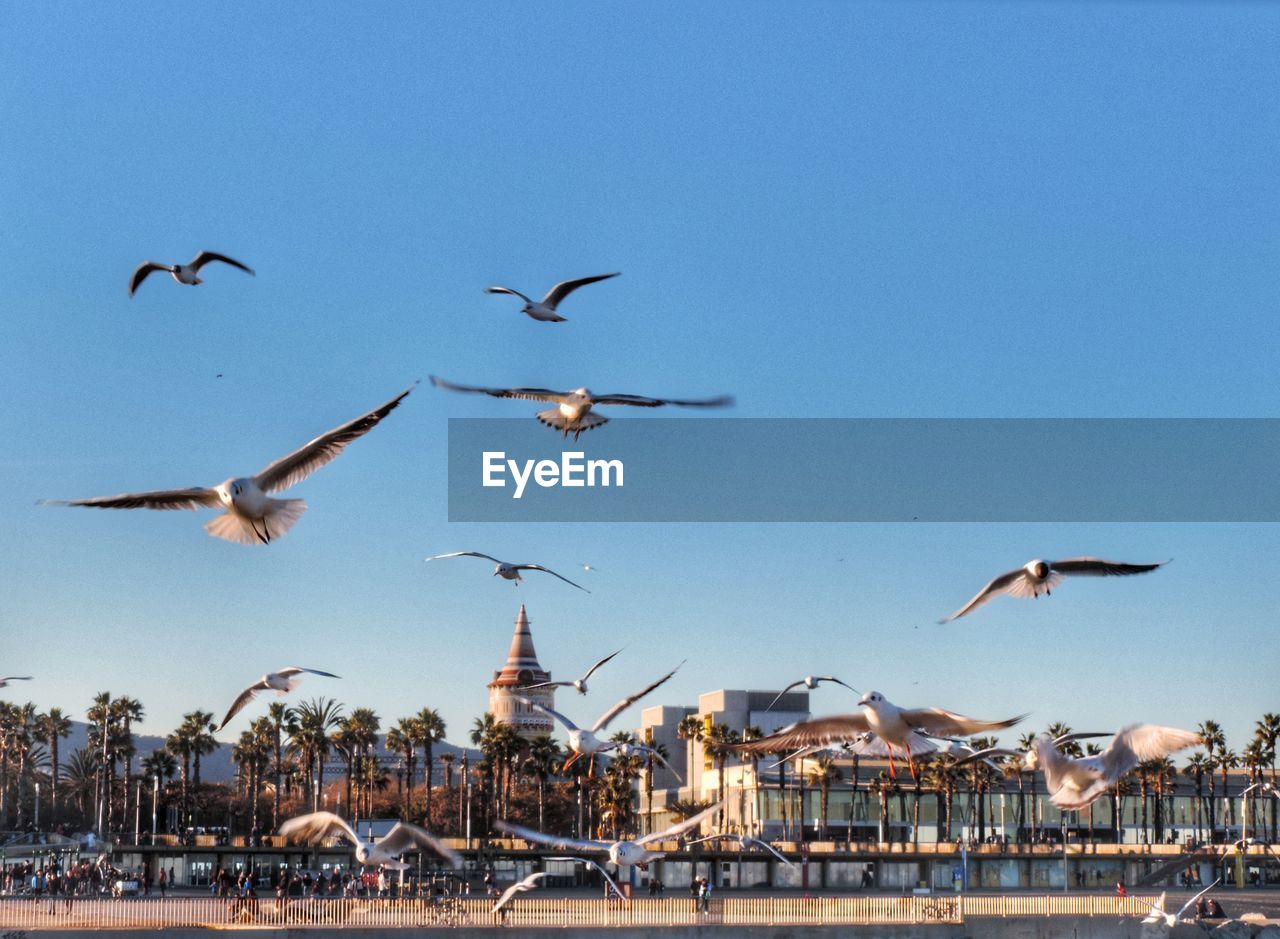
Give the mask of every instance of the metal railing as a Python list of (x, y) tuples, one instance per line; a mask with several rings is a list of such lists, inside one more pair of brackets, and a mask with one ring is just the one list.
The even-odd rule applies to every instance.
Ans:
[(1156, 897), (1090, 895), (841, 896), (831, 897), (771, 896), (713, 897), (704, 911), (693, 898), (637, 898), (628, 903), (615, 899), (544, 896), (534, 894), (518, 896), (503, 913), (490, 913), (494, 901), (477, 897), (382, 899), (225, 899), (206, 897), (75, 899), (68, 903), (66, 897), (0, 900), (0, 930), (214, 927), (232, 925), (289, 928), (312, 926), (378, 928), (415, 928), (466, 925), (476, 926), (533, 925), (564, 927), (652, 926), (711, 924), (742, 925), (858, 925), (959, 923), (968, 917), (1102, 916), (1145, 916)]

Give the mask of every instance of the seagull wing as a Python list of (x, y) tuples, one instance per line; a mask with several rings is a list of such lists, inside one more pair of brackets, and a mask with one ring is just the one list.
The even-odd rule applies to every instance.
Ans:
[(964, 756), (956, 761), (955, 765), (958, 766), (964, 765), (981, 760), (988, 760), (994, 757), (1010, 757), (1018, 755), (1018, 751), (1011, 750), (1003, 748), (988, 748), (981, 750), (973, 751)]
[(32, 676), (8, 676), (6, 677), (0, 678), (0, 682), (6, 682), (16, 680), (32, 680)]
[(568, 687), (574, 683), (567, 681), (549, 681), (523, 686), (524, 690), (529, 690), (541, 688), (556, 687)]
[(254, 482), (265, 492), (273, 492), (291, 487), (334, 459), (352, 442), (367, 433), (392, 411), (412, 391), (411, 387), (382, 405), (315, 438), (292, 453), (274, 462), (263, 470), (254, 478)]
[(691, 845), (729, 838), (736, 838), (737, 836), (726, 834), (715, 834), (691, 840), (685, 842), (686, 847)]
[(591, 276), (562, 282), (553, 286), (542, 300), (542, 304), (553, 309), (571, 293), (580, 287), (617, 276), (621, 272), (612, 272), (607, 274)]
[(784, 695), (794, 688), (804, 684), (804, 679), (792, 683), (784, 688), (770, 703), (766, 708), (765, 711), (769, 711), (778, 701)]
[(683, 780), (681, 776), (657, 750), (651, 747), (641, 744), (632, 744), (631, 746), (636, 750), (649, 754), (658, 762), (676, 776), (677, 780), (683, 785)]
[(1139, 764), (1148, 760), (1162, 757), (1182, 749), (1200, 744), (1203, 740), (1199, 734), (1174, 728), (1148, 724), (1127, 726), (1117, 732), (1111, 744), (1101, 756), (1102, 772), (1108, 781), (1114, 783)]
[(558, 721), (568, 730), (578, 730), (579, 728), (570, 719), (549, 707), (521, 696), (517, 695), (513, 695), (514, 698), (534, 709)]
[(790, 867), (794, 868), (796, 865), (785, 857), (771, 845), (759, 839), (748, 836), (743, 836), (743, 840), (752, 844), (756, 844), (770, 852), (782, 862)]
[(155, 271), (168, 271), (170, 267), (151, 261), (145, 261), (134, 272), (131, 279), (128, 291), (128, 295), (132, 297), (138, 287), (149, 274)]
[(1150, 564), (1133, 564), (1109, 561), (1092, 557), (1078, 557), (1050, 562), (1050, 569), (1064, 575), (1081, 576), (1120, 576), (1146, 573), (1164, 565), (1167, 561)]
[(246, 688), (235, 700), (221, 722), (215, 729), (215, 733), (220, 731), (250, 702), (256, 697), (259, 691), (268, 688), (265, 678)]
[(555, 861), (569, 861), (586, 864), (591, 866), (598, 870), (611, 887), (617, 897), (629, 904), (630, 900), (625, 897), (616, 883), (603, 867), (592, 859), (575, 857), (548, 857), (544, 860)]
[(582, 677), (581, 681), (585, 682), (601, 667), (623, 650), (619, 649), (595, 663)]
[(871, 729), (864, 712), (850, 714), (822, 717), (793, 724), (761, 739), (731, 745), (727, 748), (740, 753), (764, 753), (787, 752), (808, 747), (822, 747), (854, 740)]
[(208, 263), (214, 261), (225, 263), (252, 275), (256, 273), (245, 264), (222, 254), (208, 251), (200, 251), (192, 261), (189, 266), (197, 272)]
[(528, 842), (540, 844), (559, 849), (591, 851), (608, 851), (609, 843), (591, 840), (580, 840), (567, 837), (551, 835), (498, 819), (493, 826), (503, 832), (514, 835)]
[(639, 692), (624, 698), (601, 716), (590, 729), (593, 734), (602, 730), (616, 717), (634, 703), (660, 686), (673, 676), (680, 666), (677, 667)]
[(815, 682), (820, 682), (825, 681), (838, 684), (856, 693), (860, 693), (856, 689), (846, 683), (838, 678), (833, 676), (822, 676), (818, 677), (815, 677)]
[(984, 604), (999, 593), (1009, 591), (1026, 573), (1024, 569), (1020, 568), (1001, 575), (993, 579), (976, 595), (964, 606), (949, 616), (939, 621), (941, 625), (959, 618)]
[(548, 573), (577, 588), (584, 591), (590, 593), (590, 591), (574, 582), (543, 566), (538, 564), (519, 564), (512, 567), (517, 570), (534, 570)]
[(1181, 907), (1176, 915), (1179, 920), (1184, 914), (1195, 905), (1200, 898), (1213, 889), (1220, 883), (1221, 878), (1218, 878), (1210, 885), (1192, 897)]
[(616, 393), (591, 397), (595, 405), (623, 405), (652, 408), (668, 405), (690, 407), (723, 407), (733, 404), (733, 399), (730, 395), (706, 399), (680, 399), (658, 398), (627, 394)]
[(530, 304), (534, 302), (527, 296), (513, 289), (502, 286), (491, 286), (485, 288), (485, 292), (491, 294), (499, 294), (510, 295), (518, 297)]
[(488, 560), (496, 564), (502, 564), (503, 562), (486, 554), (470, 551), (461, 551), (433, 556), (426, 558), (427, 561), (433, 560), (467, 556), (472, 557), (476, 557)]
[(550, 876), (549, 872), (542, 871), (534, 873), (507, 888), (500, 897), (490, 913), (496, 913), (502, 910), (512, 899), (518, 893), (526, 892), (535, 889), (539, 879)]
[(303, 673), (307, 673), (325, 677), (340, 678), (340, 676), (320, 670), (295, 666), (289, 666), (279, 670), (276, 674), (285, 677), (291, 677)]
[(686, 832), (696, 829), (702, 822), (710, 818), (724, 806), (724, 802), (722, 801), (714, 804), (692, 816), (661, 831), (655, 832), (638, 839), (635, 843), (641, 846), (658, 841), (676, 839)]
[(76, 500), (48, 500), (44, 504), (94, 507), (116, 509), (129, 509), (142, 508), (160, 510), (193, 510), (203, 507), (217, 507), (221, 504), (217, 494), (213, 489), (200, 488), (154, 491)]
[(1074, 732), (1062, 735), (1054, 739), (1053, 743), (1055, 747), (1078, 740), (1112, 736), (1112, 733), (1094, 732)]
[(394, 857), (417, 847), (425, 848), (448, 862), (451, 867), (459, 869), (462, 865), (462, 858), (440, 840), (421, 827), (404, 822), (398, 822), (376, 846)]
[(321, 811), (300, 816), (288, 820), (280, 825), (279, 834), (287, 839), (293, 837), (311, 844), (315, 844), (335, 830), (344, 834), (355, 844), (359, 844), (361, 840), (357, 834), (346, 821), (334, 813)]
[(1002, 721), (984, 721), (947, 711), (940, 708), (924, 708), (920, 709), (901, 709), (899, 713), (903, 720), (911, 727), (922, 730), (931, 735), (970, 737), (981, 733), (1008, 728), (1025, 718), (1026, 714)]
[(448, 382), (435, 376), (431, 376), (430, 380), (433, 386), (453, 391), (484, 394), (499, 398), (508, 398), (546, 402), (559, 403), (568, 393), (540, 388), (495, 388), (479, 386), (468, 386)]

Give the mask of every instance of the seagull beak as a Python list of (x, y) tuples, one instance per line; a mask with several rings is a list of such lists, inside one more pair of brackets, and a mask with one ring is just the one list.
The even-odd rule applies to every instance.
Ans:
[(869, 704), (870, 698), (869, 694), (862, 696), (859, 701), (859, 706), (865, 706)]

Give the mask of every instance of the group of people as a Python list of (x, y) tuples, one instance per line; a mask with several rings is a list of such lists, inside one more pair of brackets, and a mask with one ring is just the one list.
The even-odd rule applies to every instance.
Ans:
[(713, 886), (708, 878), (699, 876), (692, 879), (690, 886), (690, 894), (694, 902), (695, 911), (704, 913), (709, 912)]

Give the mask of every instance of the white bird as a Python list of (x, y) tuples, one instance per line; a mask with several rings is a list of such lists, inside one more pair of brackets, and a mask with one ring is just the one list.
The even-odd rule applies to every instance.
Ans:
[(1136, 765), (1151, 759), (1162, 758), (1176, 751), (1202, 743), (1202, 737), (1194, 732), (1148, 724), (1126, 726), (1117, 732), (1109, 746), (1100, 754), (1074, 759), (1060, 753), (1047, 735), (1037, 736), (1027, 760), (1027, 769), (1043, 769), (1051, 802), (1060, 809), (1071, 810), (1083, 809), (1107, 792)]
[(460, 551), (428, 557), (426, 561), (458, 557), (475, 557), (493, 561), (496, 565), (493, 576), (498, 576), (517, 585), (523, 581), (519, 571), (538, 571), (548, 573), (587, 593), (591, 592), (550, 569), (538, 564), (527, 563), (521, 564), (514, 564), (497, 559), (482, 553), (470, 551)]
[(588, 858), (561, 856), (545, 857), (544, 860), (551, 861), (573, 862), (588, 865), (598, 870), (612, 890), (614, 895), (629, 905), (630, 900), (623, 894), (615, 881), (600, 864), (593, 860)]
[(530, 842), (546, 845), (555, 849), (607, 853), (611, 862), (620, 868), (626, 866), (635, 866), (645, 869), (649, 863), (665, 856), (664, 852), (651, 852), (646, 846), (657, 842), (676, 839), (686, 832), (696, 828), (720, 809), (724, 803), (717, 803), (691, 817), (664, 830), (652, 833), (635, 840), (608, 841), (584, 839), (575, 839), (550, 835), (501, 820), (495, 823), (496, 828)]
[(562, 322), (566, 319), (557, 314), (557, 306), (571, 293), (580, 287), (618, 276), (619, 272), (610, 273), (561, 282), (552, 287), (541, 301), (534, 301), (529, 297), (513, 289), (502, 286), (492, 286), (485, 289), (485, 293), (512, 295), (526, 301), (521, 311), (535, 320), (545, 322)]
[(750, 850), (753, 845), (757, 845), (773, 854), (776, 858), (793, 869), (796, 865), (780, 853), (771, 845), (759, 839), (743, 834), (716, 834), (686, 842), (686, 846), (716, 840), (733, 840), (737, 842), (740, 851)]
[(9, 682), (19, 680), (27, 681), (32, 680), (32, 676), (7, 676), (9, 677), (0, 678), (0, 688), (7, 687)]
[(592, 572), (600, 570), (593, 565), (587, 563), (583, 563), (579, 565), (581, 566), (585, 572)]
[(810, 675), (788, 685), (777, 695), (764, 711), (769, 711), (778, 701), (781, 697), (794, 688), (802, 685), (810, 690), (815, 690), (820, 682), (830, 682), (839, 684), (860, 695), (856, 689), (834, 676), (814, 676)]
[(623, 650), (620, 649), (593, 664), (582, 677), (571, 681), (553, 681), (543, 682), (526, 686), (527, 690), (550, 687), (574, 687), (580, 695), (584, 695), (588, 692), (587, 682), (596, 671)]
[(220, 724), (214, 729), (215, 733), (221, 731), (234, 717), (238, 713), (263, 690), (275, 690), (279, 698), (296, 689), (301, 682), (296, 676), (305, 673), (334, 678), (341, 677), (328, 672), (294, 666), (290, 666), (267, 674), (248, 687), (236, 698)]
[(568, 391), (557, 391), (539, 388), (496, 388), (460, 385), (432, 376), (430, 381), (437, 387), (460, 392), (485, 394), (491, 396), (553, 403), (557, 407), (538, 412), (535, 417), (545, 425), (562, 432), (565, 438), (572, 432), (576, 440), (581, 433), (607, 423), (609, 419), (594, 412), (592, 408), (602, 405), (622, 405), (653, 408), (668, 405), (691, 407), (721, 407), (731, 405), (734, 399), (727, 396), (708, 399), (665, 399), (626, 394), (595, 395), (584, 387)]
[(1169, 928), (1173, 928), (1181, 921), (1188, 921), (1183, 919), (1184, 914), (1195, 905), (1198, 900), (1220, 883), (1221, 877), (1192, 897), (1175, 913), (1167, 913), (1164, 908), (1167, 898), (1166, 892), (1161, 893), (1156, 903), (1151, 906), (1151, 910), (1142, 921), (1145, 924), (1154, 924), (1163, 921)]
[(627, 757), (635, 755), (645, 755), (651, 757), (672, 773), (682, 786), (684, 781), (679, 773), (662, 755), (657, 749), (637, 742), (619, 742), (612, 751), (616, 757)]
[(1000, 594), (1013, 596), (1038, 598), (1041, 593), (1048, 595), (1067, 576), (1121, 576), (1145, 573), (1167, 564), (1168, 560), (1151, 564), (1135, 564), (1109, 561), (1091, 557), (1078, 557), (1054, 561), (1032, 560), (1021, 568), (1001, 575), (992, 580), (963, 607), (938, 623), (946, 623), (963, 616)]
[[(1022, 757), (1025, 765), (1034, 760), (1033, 751), (1023, 751), (997, 747), (975, 749), (961, 742), (955, 742), (946, 752), (956, 758), (956, 767), (980, 760), (992, 768), (999, 768), (995, 761), (999, 758)], [(1108, 736), (1112, 734), (1099, 732), (1070, 732), (1054, 738), (1051, 742), (1055, 749), (1078, 740)]]
[(550, 876), (549, 872), (542, 871), (534, 873), (513, 884), (504, 891), (490, 912), (495, 914), (505, 908), (518, 893), (528, 892), (536, 888), (540, 879)]
[(445, 860), (452, 868), (462, 867), (462, 858), (423, 828), (403, 822), (397, 822), (384, 837), (375, 842), (363, 840), (348, 823), (336, 814), (328, 812), (315, 812), (287, 820), (279, 827), (279, 834), (287, 839), (295, 837), (309, 844), (317, 844), (329, 834), (343, 834), (354, 844), (356, 860), (360, 865), (379, 866), (392, 869), (407, 869), (409, 865), (398, 860), (401, 854), (419, 848), (424, 848)]
[(228, 479), (214, 487), (144, 492), (78, 500), (51, 500), (44, 504), (80, 506), (114, 509), (194, 510), (202, 507), (226, 509), (203, 527), (212, 536), (242, 544), (267, 544), (289, 531), (306, 510), (305, 501), (300, 499), (272, 499), (266, 494), (292, 487), (334, 459), (353, 441), (370, 431), (410, 393), (411, 387), (379, 407), (323, 434), (271, 464), (254, 476)]
[[(895, 750), (906, 756), (910, 771), (915, 779), (914, 756), (935, 752), (938, 748), (929, 737), (967, 737), (1012, 726), (1022, 720), (1025, 715), (1001, 721), (983, 721), (937, 708), (903, 709), (891, 703), (878, 692), (870, 691), (859, 700), (862, 712), (820, 718), (799, 722), (761, 739), (730, 745), (735, 752), (758, 753), (787, 752), (810, 746), (822, 747), (856, 740), (859, 752), (889, 758), (890, 776), (896, 778), (894, 759)], [(869, 731), (874, 736), (864, 737)]]
[(164, 271), (170, 273), (176, 282), (187, 285), (197, 285), (202, 283), (199, 273), (206, 264), (215, 261), (225, 263), (254, 276), (254, 271), (242, 263), (224, 255), (208, 251), (201, 251), (188, 264), (165, 265), (149, 260), (142, 263), (135, 271), (131, 279), (128, 292), (131, 298), (139, 286), (148, 275), (156, 271)]
[[(642, 690), (621, 700), (597, 719), (590, 729), (581, 729), (568, 718), (547, 706), (517, 695), (513, 697), (535, 710), (552, 718), (564, 726), (566, 730), (571, 753), (561, 772), (565, 775), (571, 765), (584, 755), (592, 757), (596, 754), (616, 749), (620, 745), (614, 741), (599, 739), (596, 734), (605, 729), (610, 722), (634, 703), (656, 689), (673, 676), (680, 666)], [(593, 776), (595, 760), (591, 759), (588, 776)]]

